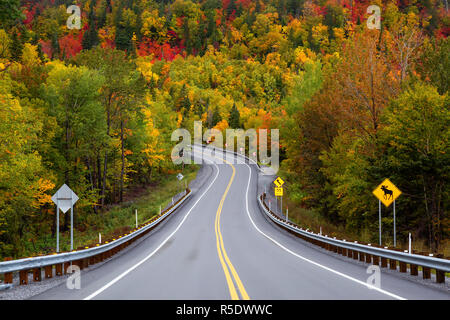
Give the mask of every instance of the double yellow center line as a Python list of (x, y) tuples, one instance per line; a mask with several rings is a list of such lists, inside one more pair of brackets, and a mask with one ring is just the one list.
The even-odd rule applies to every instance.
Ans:
[(234, 166), (230, 163), (228, 161), (224, 160), (233, 170), (232, 176), (224, 193), (221, 200), (216, 214), (215, 223), (215, 228), (217, 248), (219, 258), (224, 272), (229, 289), (232, 300), (239, 300), (239, 296), (238, 294), (232, 278), (233, 277), (241, 296), (245, 301), (250, 299), (237, 273), (228, 256), (224, 247), (223, 240), (220, 228), (220, 218), (224, 201), (230, 188), (235, 176), (236, 171)]

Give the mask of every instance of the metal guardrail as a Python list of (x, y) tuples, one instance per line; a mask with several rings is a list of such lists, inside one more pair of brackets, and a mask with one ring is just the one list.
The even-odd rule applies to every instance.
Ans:
[[(374, 258), (374, 264), (378, 264), (378, 258), (385, 259), (389, 259), (391, 263), (395, 262), (396, 268), (396, 261), (400, 261), (400, 272), (406, 272), (406, 264), (410, 264), (412, 273), (417, 273), (413, 271), (417, 266), (421, 266), (427, 274), (426, 269), (436, 269), (436, 274), (437, 282), (445, 282), (445, 273), (450, 271), (450, 260), (423, 255), (387, 249), (371, 245), (367, 245), (329, 237), (318, 234), (308, 230), (305, 230), (292, 223), (278, 217), (274, 213), (270, 211), (263, 199), (265, 195), (261, 194), (258, 198), (258, 203), (265, 214), (275, 223), (293, 233), (299, 235), (304, 239), (318, 245), (331, 251), (337, 252), (346, 255), (350, 250), (355, 259), (354, 255), (359, 253), (361, 262), (361, 256), (367, 262)], [(429, 279), (429, 276), (424, 277)]]
[[(101, 245), (97, 244), (96, 246), (86, 249), (81, 250), (56, 254), (34, 257), (20, 259), (0, 262), (0, 274), (5, 274), (5, 283), (12, 283), (12, 272), (23, 271), (56, 265), (60, 266), (65, 263), (72, 262), (82, 262), (82, 268), (87, 264), (92, 264), (108, 258), (141, 236), (142, 236), (168, 217), (172, 213), (182, 205), (191, 195), (192, 191), (187, 188), (187, 193), (156, 219), (141, 225), (136, 229), (128, 234), (119, 237), (119, 238)], [(96, 257), (99, 259), (91, 259)], [(40, 274), (38, 281), (40, 281)], [(8, 277), (10, 281), (6, 280)]]

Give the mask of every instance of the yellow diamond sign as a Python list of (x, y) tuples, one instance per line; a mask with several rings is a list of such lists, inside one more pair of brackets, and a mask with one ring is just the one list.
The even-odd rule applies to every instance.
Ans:
[(378, 187), (373, 190), (373, 194), (387, 207), (389, 207), (395, 199), (396, 199), (401, 195), (401, 191), (388, 179), (385, 179)]
[(279, 176), (277, 179), (272, 182), (278, 187), (281, 187), (284, 183), (284, 182)]

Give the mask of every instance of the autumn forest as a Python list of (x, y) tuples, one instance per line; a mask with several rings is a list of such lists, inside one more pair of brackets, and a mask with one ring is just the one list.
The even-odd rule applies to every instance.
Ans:
[[(404, 241), (410, 232), (433, 252), (447, 252), (450, 245), (449, 185), (450, 163), (450, 98), (448, 94), (450, 63), (450, 18), (447, 0), (164, 0), (0, 0), (0, 257), (21, 257), (30, 253), (28, 239), (55, 233), (55, 207), (50, 198), (63, 183), (70, 185), (80, 198), (75, 211), (75, 227), (88, 230), (111, 205), (122, 203), (128, 191), (137, 186), (152, 188), (181, 167), (173, 164), (170, 155), (174, 144), (170, 136), (177, 127), (193, 131), (194, 121), (203, 121), (203, 128), (280, 129), (280, 175), (285, 179), (290, 203), (358, 236), (367, 235), (373, 242), (378, 240), (378, 201), (371, 192), (385, 177), (394, 182), (403, 192), (397, 203), (397, 238)], [(81, 15), (81, 28), (69, 28), (67, 22), (72, 13), (66, 10), (71, 5), (79, 6)], [(380, 28), (371, 28), (367, 8), (372, 5), (380, 7)], [(382, 215), (387, 237), (391, 237), (392, 215), (387, 211)], [(70, 222), (67, 216), (61, 222), (61, 230), (67, 230)]]

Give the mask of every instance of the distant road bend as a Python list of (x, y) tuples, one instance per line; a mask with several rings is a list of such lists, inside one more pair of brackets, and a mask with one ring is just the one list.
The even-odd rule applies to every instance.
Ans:
[[(127, 249), (100, 267), (81, 273), (81, 290), (69, 290), (64, 283), (32, 298), (35, 299), (185, 299), (204, 300), (227, 299), (376, 299), (450, 299), (449, 293), (408, 280), (394, 274), (381, 272), (381, 288), (370, 288), (365, 284), (368, 277), (365, 267), (350, 260), (336, 258), (279, 229), (262, 214), (257, 202), (258, 169), (239, 159), (237, 164), (223, 163), (214, 155), (204, 155), (204, 168), (207, 177), (202, 185), (193, 190), (193, 196), (167, 220), (155, 229), (140, 243)], [(194, 147), (194, 157), (202, 153), (201, 148)]]

